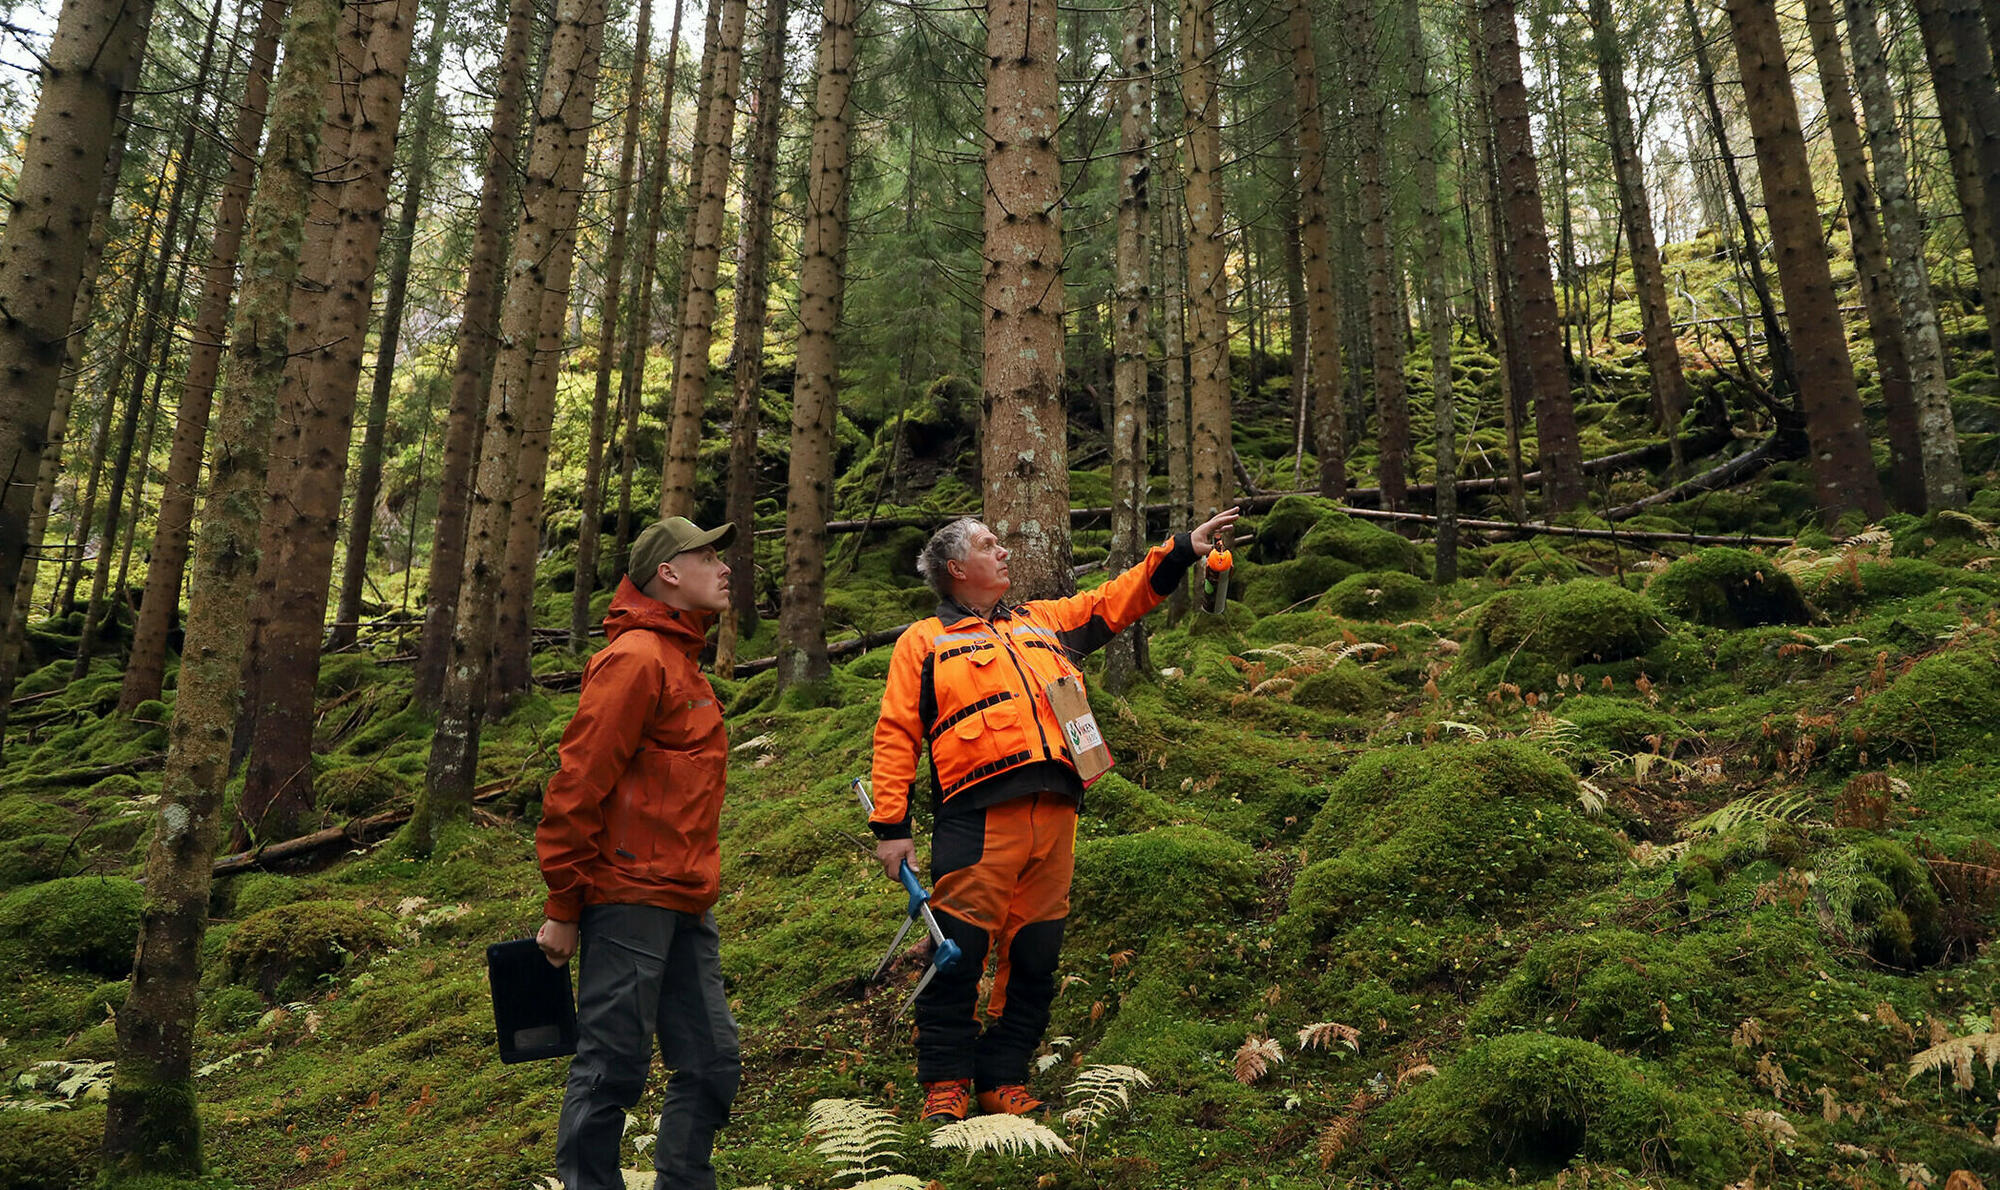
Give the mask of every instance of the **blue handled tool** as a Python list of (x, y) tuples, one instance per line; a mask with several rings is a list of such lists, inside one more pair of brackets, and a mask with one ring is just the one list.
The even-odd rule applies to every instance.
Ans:
[[(898, 953), (912, 925), (921, 919), (932, 939), (934, 950), (932, 962), (909, 997), (904, 1000), (890, 1019), (894, 1020), (907, 1010), (938, 973), (951, 967), (963, 956), (958, 944), (944, 935), (929, 904), (930, 896), (906, 860), (900, 867), (898, 878), (909, 895), (907, 915), (869, 982), (879, 981)], [(853, 780), (853, 788), (865, 813), (872, 818), (873, 804), (860, 777)]]

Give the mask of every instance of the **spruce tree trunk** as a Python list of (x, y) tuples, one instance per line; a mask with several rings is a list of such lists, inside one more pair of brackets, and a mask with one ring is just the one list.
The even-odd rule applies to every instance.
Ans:
[[(1491, 92), (1483, 83), (1473, 88), (1472, 113), (1477, 126), (1479, 210), (1483, 213), (1491, 274), (1496, 336), (1494, 340), (1503, 428), (1506, 440), (1507, 494), (1509, 515), (1517, 522), (1527, 520), (1525, 472), (1521, 438), (1522, 423), (1526, 420), (1522, 396), (1528, 386), (1517, 372), (1522, 358), (1518, 313), (1505, 261), (1507, 240), (1506, 210), (1501, 198), (1493, 129)], [(1468, 40), (1478, 79), (1486, 78), (1485, 49), (1476, 0), (1468, 0)]]
[(785, 571), (780, 610), (777, 671), (781, 687), (823, 682), (830, 674), (824, 630), (825, 525), (832, 505), (832, 469), (838, 394), (837, 333), (842, 316), (850, 170), (851, 97), (860, 5), (857, 0), (825, 0), (817, 62), (811, 145), (806, 174), (806, 209), (799, 270), (799, 338), (796, 361), (785, 533)]
[[(1274, 204), (1280, 242), (1280, 278), (1285, 294), (1285, 328), (1294, 421), (1294, 466), (1290, 486), (1297, 489), (1303, 481), (1303, 458), (1310, 433), (1310, 366), (1308, 310), (1301, 231), (1297, 98), (1294, 89), (1281, 85), (1274, 94), (1270, 111), (1272, 127), (1270, 134), (1277, 142), (1279, 189)], [(1286, 44), (1275, 48), (1275, 65), (1280, 72), (1291, 69), (1289, 38)]]
[(1969, 0), (1910, 0), (1923, 41), (1945, 140), (1992, 344), (2000, 353), (2000, 228), (1995, 227), (2000, 215), (2000, 96), (1995, 95), (1990, 46), (1979, 34), (1980, 19)]
[(478, 456), (492, 361), (498, 344), (495, 323), (500, 295), (519, 133), (529, 39), (535, 14), (534, 0), (509, 0), (507, 25), (495, 75), (495, 101), (488, 132), (483, 180), (457, 334), (451, 398), (441, 450), (442, 459), (427, 586), (427, 605), (415, 675), (415, 701), (436, 710), (450, 654), (464, 560), (472, 478)]
[(594, 382), (571, 603), (570, 648), (581, 653), (589, 635), (591, 598), (597, 586), (598, 550), (601, 533), (605, 440), (628, 243), (628, 226), (651, 32), (651, 0), (640, 0), (633, 60), (624, 114), (616, 189), (611, 214), (611, 236), (604, 268), (604, 286), (600, 307)]
[(130, 991), (117, 1016), (117, 1065), (108, 1108), (104, 1155), (111, 1176), (144, 1173), (195, 1174), (202, 1170), (201, 1135), (191, 1071), (200, 958), (244, 645), (244, 616), (254, 580), (270, 436), (289, 346), (289, 303), (323, 119), (324, 85), (332, 70), (338, 10), (336, 0), (301, 0), (294, 8), (286, 36), (285, 62), (271, 101), (271, 130), (248, 223), (248, 248), (218, 412), (217, 447), (195, 552), (189, 622), (158, 812), (146, 863), (146, 893)]
[[(1185, 336), (1186, 280), (1184, 205), (1174, 183), (1182, 174), (1177, 158), (1181, 127), (1177, 117), (1183, 108), (1164, 93), (1154, 112), (1162, 124), (1155, 138), (1151, 177), (1161, 181), (1160, 201), (1157, 205), (1159, 232), (1160, 318), (1162, 353), (1162, 431), (1168, 484), (1169, 530), (1175, 534), (1188, 528), (1193, 505), (1188, 394), (1189, 363)], [(1157, 0), (1155, 11), (1156, 44), (1165, 48), (1174, 45), (1172, 0)], [(1175, 591), (1169, 615), (1176, 620), (1186, 611), (1186, 584)], [(1170, 70), (1164, 77), (1170, 91), (1177, 74)]]
[(1872, 0), (1847, 0), (1846, 8), (1857, 83), (1866, 116), (1868, 142), (1879, 198), (1892, 278), (1902, 321), (1918, 415), (1918, 433), (1927, 504), (1936, 507), (1958, 507), (1965, 495), (1939, 320), (1928, 277), (1921, 215), (1914, 199)]
[(1317, 462), (1319, 494), (1333, 501), (1346, 500), (1345, 427), (1341, 400), (1340, 319), (1330, 247), (1329, 206), (1326, 188), (1327, 154), (1310, 9), (1306, 0), (1291, 0), (1288, 18), (1291, 53), (1291, 81), (1299, 122), (1300, 170), (1299, 174), (1301, 267), (1309, 294), (1307, 314), (1310, 343), (1312, 431)]
[(1624, 77), (1623, 50), (1610, 0), (1592, 0), (1591, 14), (1595, 27), (1595, 45), (1610, 152), (1619, 196), (1621, 222), (1630, 251), (1641, 316), (1642, 335), (1658, 425), (1668, 439), (1673, 477), (1679, 478), (1684, 468), (1678, 425), (1690, 401), (1666, 288), (1664, 263), (1659, 249)]
[(660, 92), (660, 112), (639, 235), (641, 250), (635, 285), (634, 309), (623, 352), (619, 402), (624, 419), (620, 445), (619, 498), (614, 558), (623, 563), (633, 534), (632, 499), (646, 360), (651, 347), (654, 295), (660, 231), (665, 225), (664, 198), (672, 167), (671, 135), (684, 0), (674, 0), (674, 13)]
[(768, 265), (780, 117), (782, 113), (789, 10), (788, 0), (766, 0), (759, 83), (755, 96), (754, 128), (749, 154), (749, 171), (740, 229), (736, 285), (734, 397), (725, 520), (740, 527), (727, 555), (731, 573), (731, 613), (722, 617), (716, 652), (716, 672), (724, 677), (733, 677), (739, 628), (755, 632), (754, 504), (758, 463), (757, 449), (769, 286)]
[(1056, 9), (1027, 0), (988, 0), (983, 233), (985, 329), (982, 358), (983, 418), (981, 479), (985, 521), (1010, 550), (1013, 599), (1054, 597), (1073, 591), (1068, 511), (1067, 415), (1062, 392), (1064, 352), (1060, 164), (1057, 147), (1061, 116), (1056, 73)]
[(1872, 522), (1884, 509), (1822, 238), (1817, 208), (1776, 12), (1760, 0), (1729, 0), (1728, 4), (1784, 299), (1796, 354), (1800, 390), (1822, 518), (1830, 527), (1848, 510), (1859, 510)]
[(395, 232), (371, 380), (371, 387), (353, 497), (350, 504), (339, 599), (326, 647), (335, 651), (353, 644), (358, 637), (361, 603), (380, 488), (386, 420), (400, 344), (417, 222), (428, 180), (438, 74), (449, 16), (447, 5), (438, 4), (419, 77), (422, 81), (414, 111), (415, 124), (404, 169), (404, 188)]
[(1211, 0), (1186, 0), (1182, 12), (1180, 38), (1185, 120), (1185, 200), (1188, 224), (1187, 278), (1191, 331), (1190, 356), (1191, 485), (1194, 516), (1204, 520), (1228, 505), (1233, 488), (1230, 371), (1223, 209), (1220, 182), (1221, 151), (1215, 11)]
[(221, 194), (204, 280), (176, 411), (176, 425), (160, 502), (144, 591), (117, 709), (127, 715), (143, 701), (159, 698), (163, 688), (168, 636), (178, 612), (213, 397), (222, 365), (252, 182), (256, 171), (280, 29), (290, 0), (263, 0), (252, 40), (251, 59), (231, 138), (231, 166)]
[[(1154, 41), (1149, 0), (1134, 0), (1128, 5), (1121, 56), (1124, 83), (1113, 92), (1120, 123), (1119, 198), (1117, 217), (1113, 407), (1110, 431), (1112, 532), (1108, 568), (1115, 575), (1136, 564), (1145, 549), (1148, 461), (1145, 422), (1148, 383), (1149, 303), (1147, 273), (1151, 255), (1147, 233), (1151, 213), (1150, 172)], [(1106, 685), (1113, 693), (1124, 693), (1141, 674), (1139, 625), (1133, 626), (1106, 645)]]
[(1562, 352), (1557, 306), (1550, 272), (1547, 234), (1530, 124), (1528, 96), (1522, 77), (1513, 0), (1480, 0), (1487, 87), (1491, 95), (1496, 161), (1505, 208), (1508, 243), (1505, 262), (1519, 317), (1521, 358), (1514, 371), (1531, 385), (1545, 512), (1552, 515), (1578, 505), (1585, 495), (1577, 430)]
[(353, 419), (408, 67), (418, 9), (417, 0), (395, 0), (374, 12), (357, 66), (356, 113), (348, 140), (348, 162), (329, 258), (329, 288), (318, 303), (318, 319), (309, 333), (316, 349), (287, 375), (299, 385), (295, 467), (282, 504), (268, 513), (259, 576), (271, 618), (263, 629), (250, 755), (231, 843), (241, 849), (260, 839), (285, 839), (300, 833), (313, 804), (312, 759), (315, 691)]
[(706, 122), (700, 133), (698, 168), (691, 188), (694, 196), (684, 267), (684, 293), (677, 344), (669, 438), (663, 468), (659, 516), (693, 515), (695, 508), (696, 463), (706, 402), (725, 202), (729, 188), (730, 161), (746, 9), (745, 0), (710, 0), (718, 10), (715, 64), (705, 98)]
[(1438, 137), (1429, 73), (1429, 66), (1419, 11), (1411, 8), (1406, 17), (1407, 67), (1409, 74), (1409, 124), (1414, 163), (1413, 180), (1417, 190), (1418, 218), (1425, 288), (1424, 317), (1431, 355), (1433, 408), (1435, 424), (1435, 582), (1441, 586), (1455, 582), (1458, 575), (1457, 539), (1456, 432), (1452, 362), (1452, 318), (1450, 313), (1438, 173)]
[(1880, 380), (1891, 463), (1887, 495), (1897, 510), (1921, 514), (1926, 502), (1918, 418), (1904, 330), (1862, 134), (1856, 118), (1839, 37), (1838, 20), (1832, 0), (1807, 0), (1805, 10), (1828, 124), (1834, 148), (1856, 274), (1864, 302)]
[[(191, 92), (186, 107), (185, 125), (172, 165), (173, 178), (162, 227), (162, 239), (140, 315), (137, 365), (132, 371), (106, 505), (103, 544), (98, 554), (71, 680), (86, 675), (105, 619), (118, 615), (110, 600), (111, 561), (126, 512), (123, 499), (135, 453), (137, 431), (149, 379), (163, 375), (174, 341), (167, 323), (178, 303), (167, 306), (169, 275), (176, 260), (169, 247), (180, 244), (183, 272), (193, 234), (181, 245), (181, 214), (188, 195), (188, 185), (196, 173), (192, 158), (214, 59), (214, 45), (220, 22), (221, 0), (216, 0), (208, 23)], [(157, 381), (153, 385), (153, 418), (157, 421)]]
[(130, 127), (134, 92), (126, 91), (117, 116), (118, 126), (106, 161), (72, 317), (74, 329), (52, 405), (37, 475), (27, 534), (27, 545), (10, 608), (0, 603), (0, 612), (6, 613), (0, 646), (0, 737), (4, 737), (16, 681), (29, 661), (25, 628), (32, 614), (41, 552), (46, 548), (47, 526), (60, 474), (77, 384), (83, 369), (82, 350), (94, 321), (98, 277), (107, 240)]
[(1747, 199), (1718, 96), (1707, 40), (1693, 1), (1684, 0), (1684, 19), (1693, 46), (1697, 83), (1702, 93), (1704, 109), (1717, 152), (1717, 157), (1742, 239), (1741, 261), (1755, 293), (1765, 334), (1774, 388), (1796, 403), (1800, 382), (1791, 340), (1781, 320), (1763, 267), (1759, 233)]
[(0, 490), (0, 590), (15, 590), (28, 544), (34, 487), (25, 480), (37, 470), (68, 347), (74, 309), (88, 261), (91, 227), (102, 177), (118, 131), (117, 113), (128, 81), (136, 80), (152, 9), (151, 0), (65, 0), (44, 62), (39, 95), (9, 202), (9, 216), (0, 237), (0, 381), (0, 475), (8, 478)]
[(420, 853), (428, 853), (440, 825), (469, 811), (496, 621), (496, 612), (532, 373), (539, 359), (554, 360), (561, 350), (561, 321), (544, 318), (545, 307), (566, 297), (576, 203), (583, 176), (584, 155), (575, 151), (577, 130), (590, 123), (605, 8), (602, 0), (562, 0), (556, 16), (527, 167), (522, 178), (522, 218), (513, 246), (508, 285), (498, 325), (499, 351), (495, 360), (461, 583), (460, 612), (455, 625), (425, 782), (408, 829), (410, 842)]
[[(1347, 85), (1355, 105), (1360, 207), (1368, 293), (1368, 322), (1373, 361), (1373, 378), (1378, 424), (1378, 479), (1383, 509), (1403, 511), (1407, 502), (1407, 469), (1410, 446), (1407, 400), (1404, 377), (1405, 326), (1395, 284), (1384, 161), (1387, 137), (1387, 103), (1373, 81), (1382, 64), (1371, 54), (1356, 57)], [(1357, 45), (1372, 51), (1376, 39), (1373, 0), (1346, 0), (1346, 31)]]

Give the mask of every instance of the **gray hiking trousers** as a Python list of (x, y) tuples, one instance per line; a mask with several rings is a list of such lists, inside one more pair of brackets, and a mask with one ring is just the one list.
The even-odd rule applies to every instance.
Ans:
[(651, 1063), (652, 1037), (657, 1034), (664, 1065), (671, 1071), (654, 1146), (655, 1190), (713, 1190), (717, 1181), (710, 1158), (715, 1130), (725, 1124), (740, 1081), (741, 1064), (736, 1025), (727, 1005), (719, 964), (719, 937), (714, 918), (643, 905), (596, 905), (583, 910), (577, 998), (578, 1048), (570, 1069), (557, 1137), (557, 1171), (568, 1190), (623, 1190), (620, 1147), (628, 1110), (640, 1100)]

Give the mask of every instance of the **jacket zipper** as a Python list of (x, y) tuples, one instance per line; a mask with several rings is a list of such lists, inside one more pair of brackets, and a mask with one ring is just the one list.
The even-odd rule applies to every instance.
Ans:
[(1011, 634), (1003, 632), (988, 620), (987, 625), (1000, 639), (1001, 645), (1009, 657), (1023, 683), (1031, 716), (1034, 720), (1045, 759), (1052, 760), (1057, 759), (1049, 746), (1045, 730), (1041, 724), (1032, 683), (1026, 674), (1014, 649)]

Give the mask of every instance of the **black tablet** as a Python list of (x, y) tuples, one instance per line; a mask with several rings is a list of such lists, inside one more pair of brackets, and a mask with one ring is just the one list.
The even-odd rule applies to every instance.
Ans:
[(577, 1049), (576, 1015), (568, 968), (551, 965), (533, 938), (490, 944), (486, 954), (498, 1041), (503, 1064), (573, 1055)]

